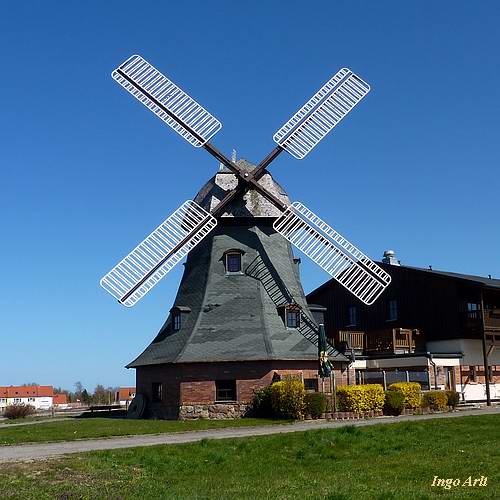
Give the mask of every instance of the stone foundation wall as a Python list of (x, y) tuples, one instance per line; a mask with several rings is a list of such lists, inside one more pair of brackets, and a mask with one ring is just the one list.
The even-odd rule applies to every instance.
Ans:
[(205, 404), (183, 405), (179, 407), (179, 420), (186, 420), (202, 418), (209, 419), (234, 419), (243, 417), (246, 413), (250, 405), (237, 403), (225, 404), (217, 403), (219, 404)]

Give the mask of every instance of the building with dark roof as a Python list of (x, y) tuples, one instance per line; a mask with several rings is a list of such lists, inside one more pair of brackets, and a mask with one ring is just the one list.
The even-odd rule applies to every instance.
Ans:
[(487, 399), (487, 385), (489, 385), (491, 399), (500, 399), (500, 289), (500, 280), (496, 279), (401, 265), (392, 251), (387, 251), (380, 265), (392, 276), (392, 282), (379, 301), (372, 306), (366, 306), (350, 295), (334, 280), (328, 281), (306, 296), (308, 301), (325, 307), (325, 328), (334, 345), (341, 351), (355, 353), (354, 366), (358, 382), (376, 381), (387, 384), (395, 381), (414, 380), (420, 382), (424, 388), (458, 389), (466, 401), (483, 401)]
[[(256, 191), (251, 190), (227, 207), (215, 230), (189, 253), (177, 295), (165, 323), (149, 346), (127, 368), (136, 368), (137, 392), (145, 397), (151, 414), (158, 417), (173, 418), (238, 416), (244, 413), (256, 390), (287, 374), (303, 377), (309, 388), (318, 387), (317, 315), (321, 313), (321, 308), (309, 308), (300, 280), (298, 259), (294, 258), (290, 243), (273, 230), (272, 224), (280, 212)], [(235, 175), (222, 168), (200, 191), (194, 200), (208, 210), (214, 207), (237, 182)], [(332, 347), (329, 354), (339, 380), (348, 378), (349, 358)], [(259, 181), (276, 196), (288, 202), (285, 191), (266, 173)], [(254, 166), (240, 159), (237, 166), (250, 171)]]

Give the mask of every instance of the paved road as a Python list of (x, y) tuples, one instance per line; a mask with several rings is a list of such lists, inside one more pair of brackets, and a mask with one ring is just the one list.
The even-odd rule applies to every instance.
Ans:
[(26, 444), (0, 447), (0, 462), (4, 462), (41, 459), (74, 453), (102, 450), (169, 444), (174, 444), (194, 442), (204, 439), (220, 439), (259, 436), (319, 429), (329, 429), (352, 425), (360, 427), (377, 424), (388, 424), (398, 422), (433, 419), (438, 418), (453, 418), (474, 415), (500, 414), (500, 407), (494, 407), (449, 413), (417, 416), (385, 417), (366, 420), (332, 421), (308, 421), (289, 424), (283, 424), (252, 427), (229, 428), (150, 435), (140, 435), (121, 437), (82, 440), (65, 442)]

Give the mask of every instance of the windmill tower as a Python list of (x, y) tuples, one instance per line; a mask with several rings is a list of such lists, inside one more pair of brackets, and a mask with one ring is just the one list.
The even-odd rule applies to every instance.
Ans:
[[(189, 200), (182, 205), (101, 280), (101, 285), (125, 306), (133, 306), (174, 266), (187, 255), (184, 272), (175, 302), (165, 323), (156, 337), (143, 353), (127, 366), (137, 369), (137, 391), (140, 395), (133, 409), (140, 415), (147, 404), (152, 415), (168, 418), (239, 416), (244, 413), (255, 389), (268, 385), (274, 378), (291, 373), (302, 376), (312, 389), (317, 383), (318, 353), (318, 326), (306, 301), (300, 281), (297, 259), (293, 259), (292, 243), (367, 305), (372, 304), (390, 283), (389, 275), (305, 206), (297, 202), (291, 204), (285, 191), (269, 174), (267, 167), (284, 149), (300, 160), (369, 92), (369, 85), (345, 67), (330, 79), (273, 137), (278, 146), (256, 166), (243, 160), (229, 160), (208, 141), (221, 127), (220, 122), (140, 56), (132, 56), (113, 72), (114, 79), (195, 147), (203, 147), (225, 166), (199, 192), (193, 201)], [(330, 359), (338, 372), (350, 360), (330, 346)]]

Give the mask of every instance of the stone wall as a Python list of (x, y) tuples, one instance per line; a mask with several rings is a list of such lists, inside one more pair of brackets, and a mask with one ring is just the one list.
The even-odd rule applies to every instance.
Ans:
[(215, 404), (207, 404), (183, 405), (179, 407), (179, 420), (186, 420), (202, 418), (211, 419), (234, 419), (244, 417), (249, 408), (249, 404), (231, 403), (226, 404), (220, 403)]

